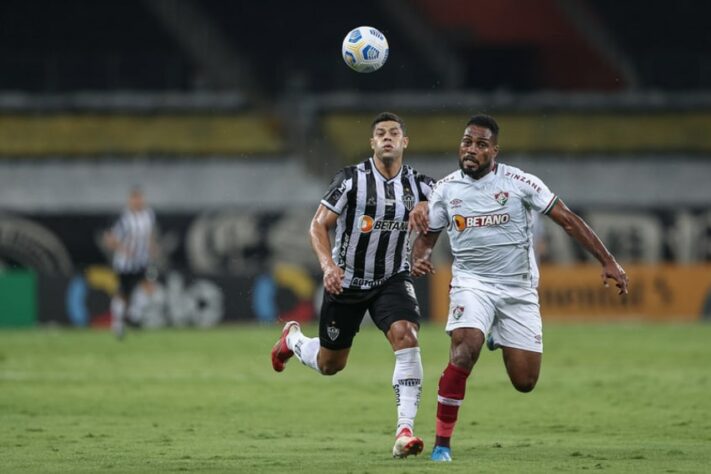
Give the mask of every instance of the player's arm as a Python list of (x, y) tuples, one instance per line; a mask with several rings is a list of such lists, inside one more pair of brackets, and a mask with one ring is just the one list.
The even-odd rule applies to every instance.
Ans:
[(602, 271), (601, 275), (604, 285), (607, 286), (607, 280), (611, 278), (615, 281), (620, 294), (628, 294), (628, 278), (624, 270), (616, 261), (614, 257), (608, 250), (596, 234), (582, 218), (573, 212), (559, 199), (547, 215), (551, 218), (598, 260), (602, 265)]
[(431, 260), (431, 254), (440, 234), (440, 231), (431, 231), (428, 233), (419, 233), (413, 244), (412, 259), (412, 265), (411, 274), (416, 277), (423, 276), (429, 273), (435, 273)]
[(343, 270), (334, 262), (331, 253), (331, 246), (329, 230), (335, 226), (338, 216), (336, 213), (321, 204), (318, 208), (311, 222), (310, 229), (310, 235), (312, 246), (315, 252), (321, 268), (324, 273), (323, 280), (325, 290), (333, 294), (340, 294), (342, 291)]
[(415, 205), (411, 212), (410, 210), (408, 221), (408, 226), (409, 230), (414, 230), (422, 234), (427, 234), (429, 225), (428, 210), (428, 202), (422, 201)]

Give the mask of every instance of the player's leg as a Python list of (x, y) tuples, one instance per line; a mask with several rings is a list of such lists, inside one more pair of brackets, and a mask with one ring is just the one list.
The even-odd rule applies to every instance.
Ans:
[(487, 333), (493, 321), (494, 305), (490, 295), (483, 286), (479, 288), (453, 288), (450, 292), (450, 306), (448, 320), (446, 329), (451, 338), (449, 363), (439, 379), (435, 446), (431, 456), (433, 461), (451, 461), (450, 442), (458, 417), (458, 411), (464, 400), (467, 381), (480, 354)]
[(118, 273), (119, 285), (117, 293), (112, 297), (110, 302), (111, 324), (112, 331), (119, 340), (123, 339), (125, 332), (125, 316), (128, 304), (128, 295), (130, 295), (130, 290), (132, 290), (132, 281), (131, 274), (127, 273)]
[(359, 301), (365, 293), (352, 290), (345, 290), (342, 295), (332, 295), (324, 293), (319, 322), (319, 337), (310, 338), (303, 334), (299, 324), (293, 321), (286, 324), (280, 338), (274, 346), (271, 355), (274, 370), (281, 372), (289, 358), (294, 355), (305, 365), (324, 375), (334, 375), (345, 368), (353, 339), (358, 331), (366, 308), (365, 303)]
[(371, 316), (376, 325), (384, 332), (394, 352), (395, 360), (392, 382), (396, 402), (397, 422), (395, 433), (396, 438), (392, 456), (401, 458), (418, 454), (425, 448), (422, 439), (414, 435), (414, 424), (421, 396), (423, 371), (417, 335), (420, 315), (412, 281), (408, 275), (400, 274), (389, 279), (378, 292), (369, 308)]
[(503, 354), (503, 360), (509, 377), (516, 390), (526, 393), (533, 390), (539, 378), (542, 359), (542, 324), (538, 300), (538, 295), (535, 289), (514, 287), (510, 288), (500, 287), (501, 298), (497, 303), (497, 317), (491, 331), (490, 337), (495, 347), (501, 347)]
[(540, 372), (542, 357), (542, 353), (507, 347), (502, 347), (504, 363), (509, 377), (514, 387), (519, 391), (525, 393), (532, 391), (537, 383)]

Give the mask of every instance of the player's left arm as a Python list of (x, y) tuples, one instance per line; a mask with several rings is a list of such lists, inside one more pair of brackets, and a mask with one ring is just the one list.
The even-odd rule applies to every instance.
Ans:
[(618, 263), (599, 238), (586, 222), (579, 216), (573, 212), (558, 198), (557, 201), (547, 214), (555, 222), (559, 225), (572, 237), (578, 242), (602, 264), (602, 271), (601, 275), (604, 285), (608, 287), (607, 280), (611, 278), (614, 280), (618, 289), (618, 294), (627, 294), (629, 280), (624, 270)]

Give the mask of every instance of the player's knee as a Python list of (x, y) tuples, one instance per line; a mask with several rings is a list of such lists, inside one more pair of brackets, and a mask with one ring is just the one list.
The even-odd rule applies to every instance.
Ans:
[(532, 376), (520, 377), (511, 381), (516, 390), (523, 393), (527, 393), (532, 391), (535, 387), (537, 382), (537, 376), (530, 375)]
[(392, 325), (387, 335), (394, 349), (396, 350), (415, 347), (418, 347), (417, 330), (416, 326), (411, 323), (398, 322)]
[(321, 373), (328, 376), (334, 375), (343, 370), (346, 366), (345, 362), (336, 361), (332, 362), (327, 362), (319, 364), (319, 368)]

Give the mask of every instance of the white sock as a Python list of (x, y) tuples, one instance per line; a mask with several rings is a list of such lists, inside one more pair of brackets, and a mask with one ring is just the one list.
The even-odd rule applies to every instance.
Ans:
[(321, 373), (321, 372), (318, 366), (317, 359), (320, 347), (320, 342), (318, 337), (314, 338), (308, 338), (299, 330), (295, 331), (291, 331), (287, 336), (286, 340), (288, 348), (292, 350), (299, 361), (303, 364)]
[(110, 302), (111, 322), (112, 328), (114, 331), (119, 330), (123, 327), (124, 321), (123, 322), (125, 308), (125, 304), (122, 298), (117, 297), (113, 297)]
[(394, 352), (396, 359), (392, 382), (395, 393), (398, 416), (396, 435), (404, 428), (409, 428), (414, 434), (414, 421), (419, 404), (422, 387), (423, 370), (419, 347), (400, 349)]

